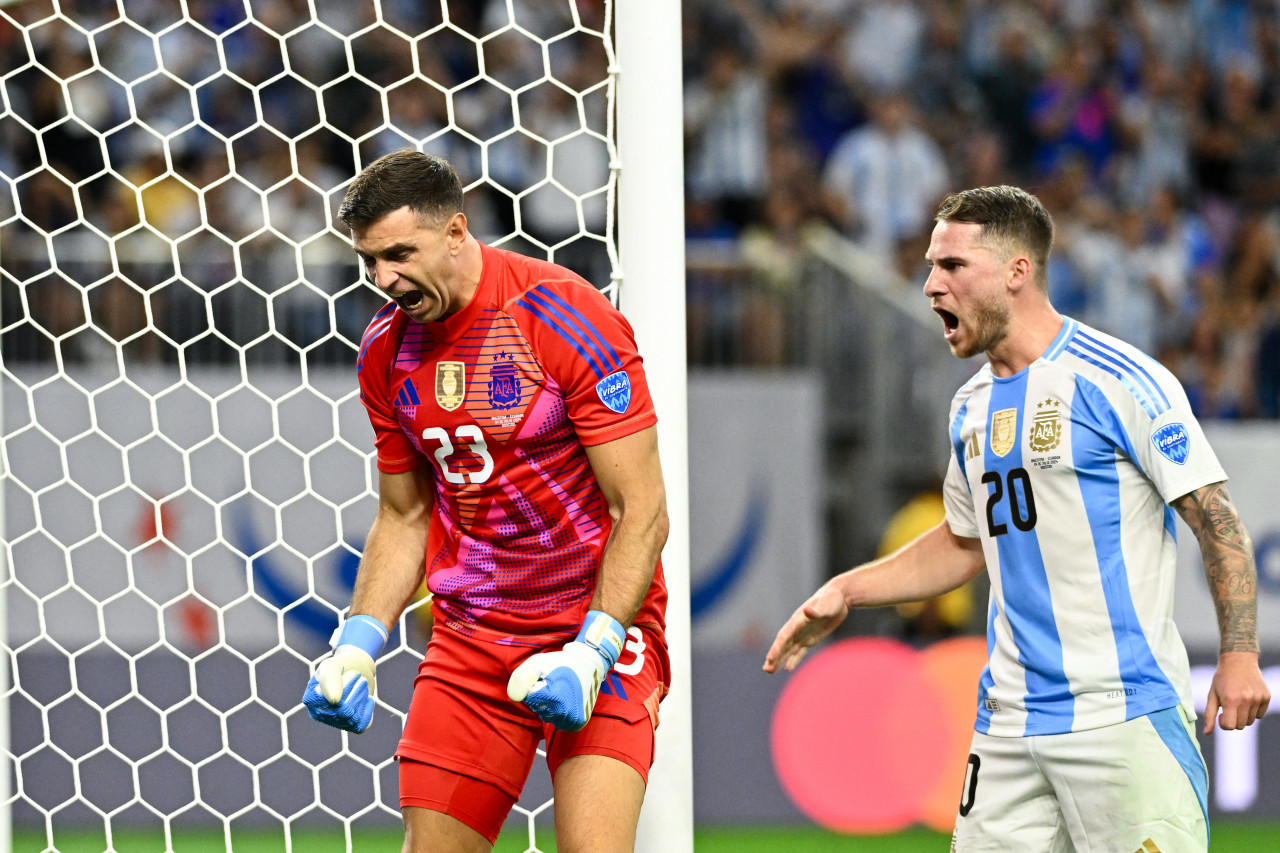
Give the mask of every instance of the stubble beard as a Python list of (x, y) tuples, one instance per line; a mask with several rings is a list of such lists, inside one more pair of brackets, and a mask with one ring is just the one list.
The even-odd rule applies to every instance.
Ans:
[(988, 352), (1008, 337), (1010, 314), (1008, 306), (996, 297), (975, 306), (969, 326), (969, 335), (962, 345), (952, 344), (951, 350), (958, 358), (966, 359), (983, 352)]

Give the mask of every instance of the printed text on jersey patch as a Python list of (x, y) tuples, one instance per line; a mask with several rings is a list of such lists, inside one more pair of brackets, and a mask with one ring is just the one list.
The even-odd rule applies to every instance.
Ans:
[(1189, 454), (1189, 438), (1185, 427), (1180, 423), (1171, 423), (1162, 427), (1153, 434), (1152, 440), (1159, 452), (1173, 462), (1180, 465), (1185, 463)]
[(597, 394), (603, 403), (611, 410), (619, 414), (625, 413), (629, 407), (631, 399), (631, 386), (629, 378), (625, 371), (618, 371), (601, 379), (596, 385)]

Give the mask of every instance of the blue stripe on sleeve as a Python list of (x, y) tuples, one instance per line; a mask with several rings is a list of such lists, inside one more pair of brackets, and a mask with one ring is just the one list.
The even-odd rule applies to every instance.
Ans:
[(516, 304), (521, 304), (527, 300), (541, 306), (545, 322), (552, 323), (549, 315), (554, 315), (558, 333), (567, 339), (573, 334), (595, 354), (603, 368), (602, 376), (616, 370), (621, 366), (620, 361), (616, 367), (591, 336), (568, 315), (547, 298), (547, 294), (539, 292), (539, 288), (534, 288), (526, 293), (524, 298)]
[(593, 340), (597, 343), (605, 355), (604, 359), (611, 372), (623, 368), (621, 360), (608, 342), (599, 332), (591, 321), (573, 306), (557, 294), (541, 285), (533, 290), (552, 301), (571, 314), (581, 323), (589, 342)]
[(394, 303), (383, 309), (377, 314), (367, 330), (361, 343), (357, 358), (357, 374), (362, 370), (363, 360), (369, 346), (390, 328), (392, 318), (389, 313), (397, 308)]
[[(1016, 501), (1021, 518), (1029, 518), (1034, 497), (1023, 481), (1009, 476), (1009, 472), (1022, 466), (1022, 441), (1017, 439), (1005, 457), (996, 456), (991, 447), (992, 429), (987, 429), (986, 468), (1002, 477), (1003, 498), (992, 506), (991, 514), (995, 522), (1006, 524), (1007, 532), (992, 539), (998, 550), (1004, 609), (1025, 672), (1027, 717), (1024, 735), (1070, 732), (1074, 718), (1074, 697), (1065, 673), (1062, 643), (1055, 616), (1045, 563), (1035, 529), (1021, 531), (1013, 524), (1011, 507)], [(1028, 370), (1006, 380), (994, 383), (989, 404), (989, 420), (996, 411), (1012, 408), (1017, 412), (1016, 434), (1020, 437), (1026, 430), (1025, 410)], [(987, 488), (994, 494), (995, 483), (990, 483)], [(986, 497), (979, 494), (980, 501), (985, 507)]]
[(585, 349), (582, 344), (559, 325), (557, 321), (546, 313), (529, 299), (522, 298), (514, 304), (527, 310), (536, 317), (541, 320), (574, 348), (585, 360), (599, 379), (604, 377), (606, 373), (597, 362), (594, 356)]
[(1127, 367), (1146, 390), (1154, 392), (1152, 396), (1153, 402), (1156, 394), (1160, 397), (1163, 407), (1162, 412), (1170, 407), (1170, 402), (1159, 384), (1142, 365), (1120, 350), (1082, 332), (1079, 336), (1081, 340), (1093, 345), (1095, 349), (1109, 355), (1123, 367)]
[(1096, 366), (1120, 380), (1123, 385), (1133, 394), (1150, 418), (1155, 419), (1159, 414), (1145, 393), (1137, 385), (1128, 373), (1123, 373), (1115, 367), (1102, 361), (1074, 344), (1068, 347), (1068, 351), (1079, 358)]

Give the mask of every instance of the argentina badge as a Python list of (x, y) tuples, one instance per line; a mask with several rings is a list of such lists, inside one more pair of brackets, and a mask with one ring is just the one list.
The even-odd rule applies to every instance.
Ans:
[(598, 396), (605, 406), (616, 413), (621, 414), (625, 413), (629, 407), (631, 399), (631, 386), (629, 378), (625, 371), (618, 371), (601, 379), (595, 386)]

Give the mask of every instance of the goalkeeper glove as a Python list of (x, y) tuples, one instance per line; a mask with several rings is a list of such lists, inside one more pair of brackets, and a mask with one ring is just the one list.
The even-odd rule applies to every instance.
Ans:
[(375, 618), (365, 615), (357, 615), (346, 620), (337, 633), (334, 652), (318, 664), (304, 694), (303, 703), (312, 719), (334, 727), (356, 733), (363, 732), (370, 724), (374, 709), (375, 675), (375, 660), (384, 648), (389, 636), (387, 629)]
[(589, 720), (603, 679), (619, 658), (626, 638), (626, 630), (616, 619), (601, 611), (590, 611), (576, 638), (558, 651), (538, 653), (527, 659), (515, 669), (509, 679), (507, 691), (511, 701), (521, 702), (542, 720), (563, 731), (579, 731)]

